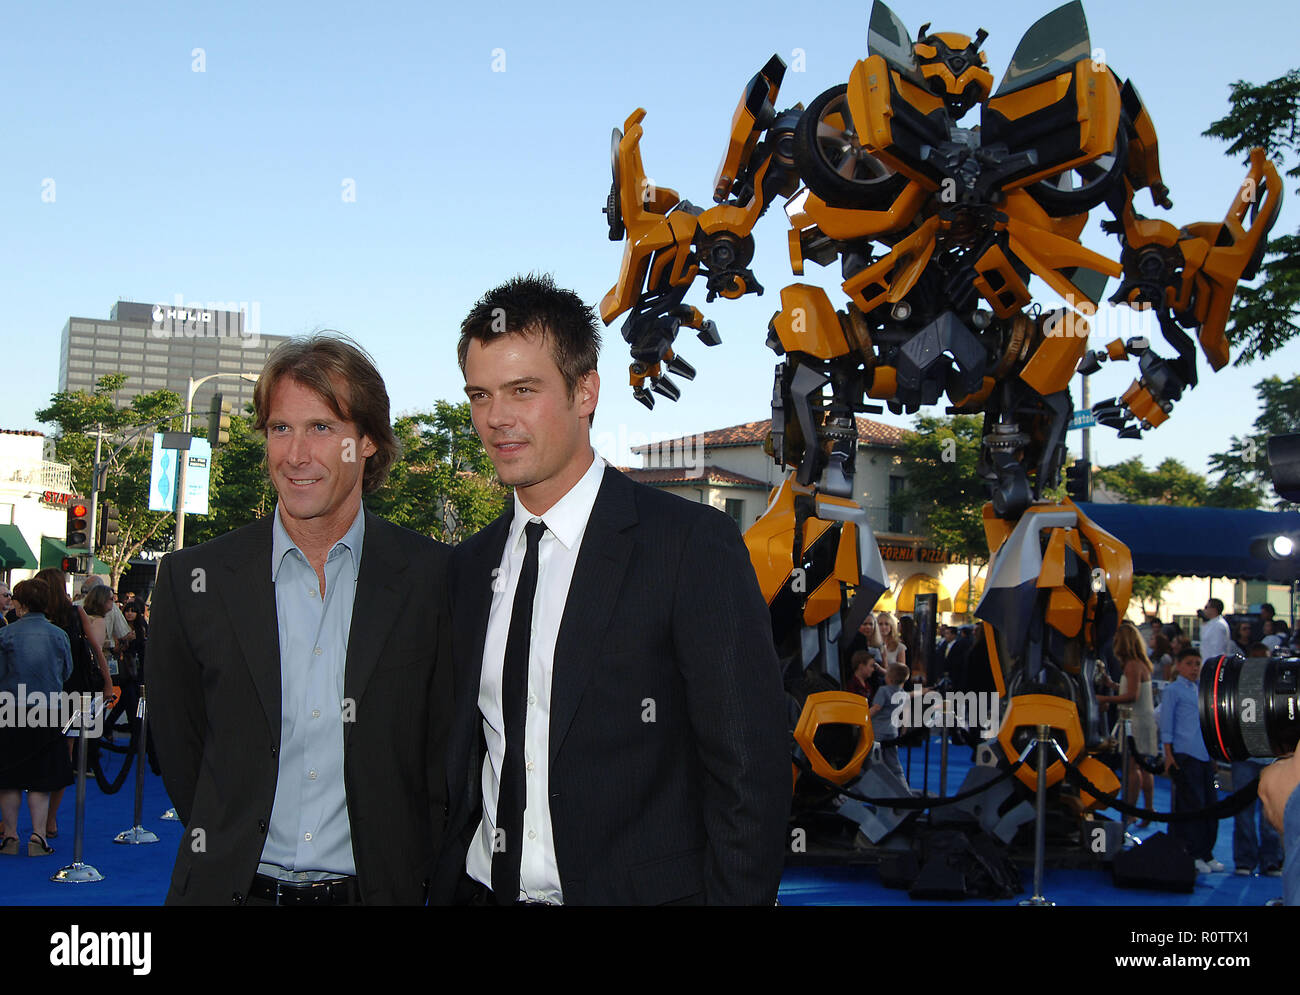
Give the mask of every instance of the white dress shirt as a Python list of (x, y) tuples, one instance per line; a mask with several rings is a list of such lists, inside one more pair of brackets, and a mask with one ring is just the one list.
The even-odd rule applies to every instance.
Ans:
[(525, 524), (543, 520), (547, 527), (538, 545), (538, 573), (531, 628), (524, 753), (526, 792), (518, 899), (556, 904), (563, 902), (549, 807), (549, 712), (555, 647), (581, 543), (605, 471), (606, 461), (595, 457), (583, 477), (543, 516), (533, 516), (514, 495), (514, 515), (495, 582), (483, 652), (479, 700), (487, 751), (482, 772), (483, 818), (467, 853), (466, 868), (468, 875), (490, 888), (492, 849), (505, 744), (505, 726), (501, 703), (504, 656), (515, 593), (526, 550)]
[(1203, 660), (1207, 661), (1213, 657), (1228, 654), (1231, 640), (1229, 628), (1226, 620), (1220, 615), (1202, 625), (1200, 636), (1200, 652)]

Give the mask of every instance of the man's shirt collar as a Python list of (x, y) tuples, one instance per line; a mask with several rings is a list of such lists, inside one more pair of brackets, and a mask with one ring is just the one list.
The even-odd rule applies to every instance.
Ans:
[[(271, 562), (271, 576), (275, 583), (284, 556), (292, 550), (305, 557), (289, 535), (282, 522), (279, 503), (278, 501), (273, 518), (273, 540)], [(350, 527), (331, 549), (331, 553), (340, 546), (347, 550), (352, 559), (354, 576), (358, 576), (364, 537), (364, 503), (359, 508)]]
[(517, 491), (514, 496), (514, 516), (511, 523), (509, 538), (510, 549), (524, 542), (524, 525), (532, 520), (544, 521), (548, 529), (566, 549), (572, 549), (581, 537), (586, 527), (602, 481), (607, 463), (603, 458), (594, 455), (591, 465), (575, 485), (543, 515), (535, 516), (521, 503)]

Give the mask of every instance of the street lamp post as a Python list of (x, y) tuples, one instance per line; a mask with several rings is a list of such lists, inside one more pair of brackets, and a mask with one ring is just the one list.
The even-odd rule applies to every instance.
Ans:
[[(186, 486), (188, 455), (188, 445), (183, 449), (177, 449), (174, 550), (183, 549), (184, 539), (184, 506)], [(259, 377), (258, 373), (244, 372), (239, 373), (226, 372), (211, 374), (198, 379), (188, 378), (187, 394), (184, 412), (183, 432), (188, 435), (191, 431), (192, 421), (192, 404), (198, 387), (210, 380), (222, 377), (236, 377), (247, 382), (256, 383)]]

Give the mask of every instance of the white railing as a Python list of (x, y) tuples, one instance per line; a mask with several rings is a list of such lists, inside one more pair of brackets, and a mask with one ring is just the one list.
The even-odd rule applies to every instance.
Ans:
[(16, 464), (0, 465), (0, 485), (10, 489), (21, 489), (67, 493), (73, 493), (71, 465), (44, 460)]

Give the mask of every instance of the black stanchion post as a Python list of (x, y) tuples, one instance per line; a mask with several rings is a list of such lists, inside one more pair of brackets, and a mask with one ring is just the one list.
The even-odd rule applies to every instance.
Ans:
[(1019, 903), (1023, 906), (1054, 906), (1055, 904), (1043, 896), (1042, 889), (1045, 855), (1047, 772), (1049, 764), (1049, 746), (1051, 742), (1051, 728), (1045, 724), (1040, 724), (1037, 728), (1037, 739), (1030, 749), (1038, 748), (1035, 842), (1034, 893), (1032, 897)]
[(944, 701), (944, 721), (941, 734), (939, 786), (939, 794), (941, 798), (946, 797), (946, 783), (948, 760), (949, 739), (953, 726), (953, 709), (951, 699), (945, 696)]
[(158, 842), (159, 838), (156, 834), (142, 826), (142, 812), (144, 777), (144, 770), (146, 762), (147, 727), (147, 700), (144, 682), (142, 680), (139, 686), (139, 700), (137, 705), (138, 739), (136, 746), (136, 761), (137, 771), (135, 781), (134, 817), (133, 827), (120, 833), (113, 839), (116, 844), (145, 844)]
[[(64, 730), (65, 734), (74, 722), (78, 729), (75, 826), (73, 863), (60, 868), (50, 879), (57, 883), (89, 883), (103, 880), (103, 875), (93, 866), (83, 862), (87, 753), (88, 749), (87, 732), (88, 718), (98, 696), (100, 704), (104, 705), (103, 697), (84, 693), (78, 710)], [(101, 717), (106, 710), (105, 706), (100, 712)]]

